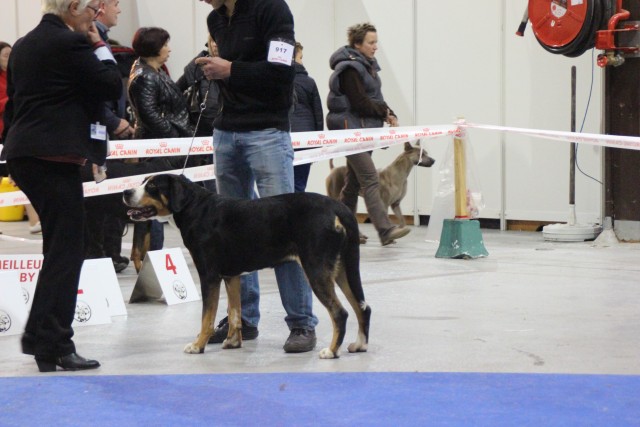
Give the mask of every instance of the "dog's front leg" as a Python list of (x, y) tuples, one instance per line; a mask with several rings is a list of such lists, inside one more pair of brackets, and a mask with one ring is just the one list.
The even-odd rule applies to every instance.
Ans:
[(391, 205), (391, 207), (395, 215), (400, 226), (401, 227), (405, 227), (406, 225), (406, 221), (401, 211), (399, 202)]
[(221, 348), (225, 349), (240, 348), (242, 345), (242, 332), (241, 309), (241, 285), (240, 276), (229, 277), (224, 279), (228, 298), (228, 318), (229, 328), (227, 337), (223, 343)]
[(218, 306), (220, 291), (221, 279), (217, 279), (213, 281), (209, 280), (210, 285), (208, 287), (201, 283), (202, 290), (203, 312), (202, 310), (201, 329), (194, 342), (188, 344), (184, 349), (184, 353), (195, 354), (203, 353), (209, 339), (214, 332), (214, 324)]
[(134, 225), (133, 240), (132, 242), (131, 259), (138, 274), (141, 269), (143, 261), (150, 246), (150, 238), (151, 222), (147, 221), (145, 222), (136, 222)]

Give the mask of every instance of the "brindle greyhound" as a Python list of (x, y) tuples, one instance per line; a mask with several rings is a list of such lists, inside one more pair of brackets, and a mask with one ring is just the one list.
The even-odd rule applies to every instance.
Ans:
[[(404, 147), (404, 151), (387, 167), (379, 171), (380, 194), (382, 201), (387, 209), (391, 207), (399, 222), (402, 227), (406, 226), (406, 222), (400, 208), (400, 203), (405, 196), (407, 191), (407, 179), (409, 174), (414, 166), (430, 167), (435, 163), (434, 159), (428, 156), (426, 151), (420, 147), (420, 141), (418, 141), (414, 147), (409, 142), (405, 142)], [(334, 199), (339, 200), (341, 190), (344, 186), (347, 170), (347, 166), (333, 167), (333, 161), (330, 161), (331, 172), (326, 179), (326, 183), (327, 195)]]

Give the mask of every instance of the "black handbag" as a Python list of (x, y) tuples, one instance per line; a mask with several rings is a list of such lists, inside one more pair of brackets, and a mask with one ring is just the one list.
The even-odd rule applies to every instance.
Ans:
[(184, 91), (184, 95), (186, 100), (188, 110), (190, 114), (200, 114), (200, 106), (202, 102), (200, 94), (200, 86), (201, 80), (196, 80), (194, 84), (190, 86)]

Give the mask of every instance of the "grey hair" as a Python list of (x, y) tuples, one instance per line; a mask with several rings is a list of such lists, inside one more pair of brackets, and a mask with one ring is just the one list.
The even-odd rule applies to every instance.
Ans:
[(43, 15), (46, 14), (53, 14), (58, 16), (62, 16), (68, 9), (70, 5), (73, 1), (77, 1), (79, 4), (79, 9), (83, 11), (86, 7), (92, 0), (41, 0), (42, 4), (41, 10)]

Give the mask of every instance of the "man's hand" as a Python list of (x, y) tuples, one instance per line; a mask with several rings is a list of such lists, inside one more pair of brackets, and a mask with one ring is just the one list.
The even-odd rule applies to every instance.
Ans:
[(98, 42), (102, 41), (94, 21), (90, 25), (87, 35), (91, 45), (93, 45)]
[(392, 127), (397, 127), (398, 125), (398, 120), (396, 116), (392, 114), (391, 114), (390, 110), (387, 110), (387, 117), (385, 118), (385, 122), (389, 124)]
[(195, 59), (195, 63), (200, 66), (205, 76), (209, 80), (224, 79), (229, 77), (231, 70), (231, 62), (223, 59), (219, 57), (201, 57)]
[(134, 133), (134, 129), (132, 128), (127, 120), (121, 119), (120, 123), (118, 127), (114, 132), (114, 136), (118, 139), (130, 139), (133, 137)]

